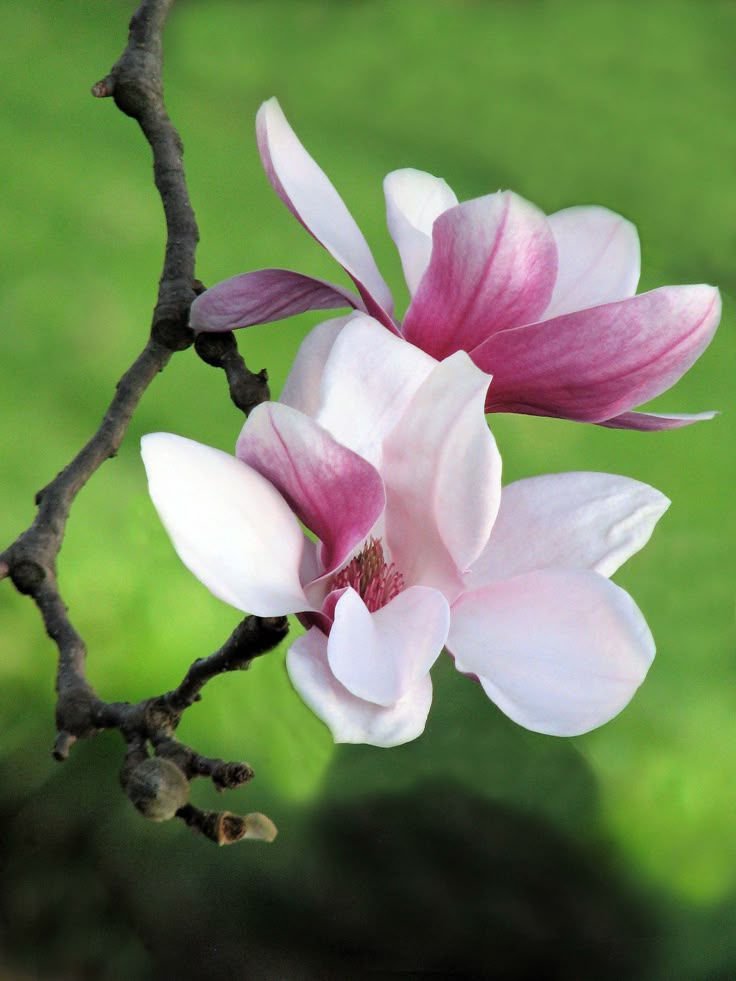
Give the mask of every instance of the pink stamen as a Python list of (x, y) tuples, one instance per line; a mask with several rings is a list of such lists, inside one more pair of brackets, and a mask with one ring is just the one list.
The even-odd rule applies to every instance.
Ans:
[(360, 552), (342, 569), (334, 577), (331, 588), (335, 590), (350, 586), (360, 595), (369, 611), (374, 612), (383, 607), (404, 589), (403, 576), (393, 563), (386, 563), (381, 542), (371, 537)]

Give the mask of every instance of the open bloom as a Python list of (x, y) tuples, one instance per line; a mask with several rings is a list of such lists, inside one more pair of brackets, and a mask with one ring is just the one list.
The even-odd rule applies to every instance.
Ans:
[(537, 207), (508, 190), (461, 203), (443, 180), (410, 168), (389, 173), (384, 184), (389, 230), (399, 250), (411, 300), (402, 325), (394, 316), (392, 296), (360, 231), (337, 191), (294, 134), (274, 98), (262, 105), (257, 118), (258, 145), (269, 180), (284, 203), (352, 278), (358, 292), (283, 268), (254, 271), (222, 282), (200, 296), (193, 304), (191, 326), (196, 330), (222, 331), (283, 318), (307, 310), (350, 306), (368, 313), (390, 330), (440, 360), (461, 349), (483, 370), (494, 375), (485, 410), (553, 416), (621, 428), (651, 430), (675, 428), (714, 415), (662, 415), (629, 411), (669, 388), (689, 369), (711, 340), (720, 319), (719, 291), (706, 285), (664, 287), (635, 296), (640, 266), (639, 242), (634, 225), (603, 207), (572, 207), (546, 217)]
[(423, 730), (432, 699), (430, 669), (445, 645), (460, 671), (477, 679), (494, 702), (516, 722), (540, 732), (571, 735), (596, 727), (620, 712), (643, 679), (655, 653), (650, 631), (629, 595), (606, 578), (645, 542), (668, 503), (660, 493), (636, 481), (602, 474), (569, 473), (522, 480), (501, 490), (501, 461), (482, 412), (489, 378), (461, 351), (440, 362), (393, 336), (365, 315), (354, 315), (338, 334), (327, 359), (299, 355), (281, 403), (263, 403), (252, 412), (238, 439), (235, 456), (167, 433), (145, 436), (143, 450), (151, 496), (182, 560), (215, 595), (242, 611), (268, 616), (296, 613), (308, 631), (291, 645), (286, 662), (293, 685), (339, 741), (391, 746), (413, 739)]

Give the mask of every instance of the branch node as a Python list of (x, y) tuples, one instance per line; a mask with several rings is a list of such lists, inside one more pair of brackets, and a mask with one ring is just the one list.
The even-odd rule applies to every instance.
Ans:
[(152, 327), (151, 334), (152, 339), (166, 348), (174, 352), (182, 351), (192, 346), (195, 340), (194, 332), (188, 326), (188, 309), (185, 318), (179, 319), (162, 317), (156, 319)]
[(91, 89), (92, 96), (96, 98), (107, 98), (113, 96), (115, 87), (113, 76), (107, 76), (94, 84)]
[(36, 562), (31, 560), (22, 560), (13, 564), (10, 573), (13, 582), (16, 588), (21, 594), (28, 595), (35, 595), (39, 587), (46, 577), (46, 570)]
[(52, 751), (53, 758), (58, 762), (64, 762), (69, 756), (71, 748), (77, 740), (77, 737), (71, 733), (61, 730), (57, 734)]
[(228, 763), (222, 762), (220, 765), (215, 767), (211, 776), (212, 781), (218, 791), (223, 791), (227, 789), (235, 789), (250, 781), (255, 775), (254, 771), (249, 764), (241, 762), (234, 762)]
[[(95, 721), (95, 715), (99, 702), (89, 686), (82, 681), (60, 693), (56, 704), (57, 743), (64, 734), (75, 739), (91, 738), (101, 730)], [(62, 744), (70, 748), (72, 743), (62, 739)]]

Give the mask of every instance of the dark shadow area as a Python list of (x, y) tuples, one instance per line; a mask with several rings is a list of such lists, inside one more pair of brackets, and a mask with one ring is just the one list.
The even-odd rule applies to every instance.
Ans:
[(286, 816), (279, 845), (217, 850), (191, 837), (177, 824), (157, 828), (143, 823), (123, 806), (110, 812), (109, 773), (103, 776), (103, 751), (98, 784), (88, 769), (70, 769), (65, 780), (54, 779), (19, 806), (3, 805), (0, 817), (3, 886), (0, 901), (1, 965), (12, 966), (36, 978), (81, 981), (163, 978), (192, 979), (411, 978), (595, 979), (645, 978), (654, 920), (596, 850), (580, 847), (540, 820), (479, 798), (456, 783), (434, 779), (405, 791), (325, 805), (299, 817)]

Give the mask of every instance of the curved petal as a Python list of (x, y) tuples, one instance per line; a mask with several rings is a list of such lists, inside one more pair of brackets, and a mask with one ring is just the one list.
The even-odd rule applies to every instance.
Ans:
[(536, 320), (549, 305), (557, 272), (557, 254), (553, 236), (544, 214), (533, 205), (511, 192), (500, 192), (453, 207), (438, 217), (433, 226), (433, 245), (430, 263), (408, 310), (403, 327), (405, 338), (439, 359), (459, 350), (471, 351), (495, 332)]
[(367, 316), (355, 314), (343, 329), (333, 345), (322, 375), (321, 404), (315, 418), (344, 445), (349, 447), (380, 469), (383, 443), (387, 435), (395, 426), (417, 390), (437, 364), (430, 356), (386, 331), (381, 325)]
[(256, 128), (259, 151), (268, 179), (283, 202), (319, 243), (323, 245), (352, 278), (359, 290), (369, 313), (382, 319), (390, 317), (393, 305), (391, 294), (378, 269), (369, 247), (348, 209), (330, 181), (308, 153), (288, 123), (276, 99), (272, 98), (261, 106), (257, 115)]
[(599, 422), (598, 425), (610, 428), (641, 431), (661, 431), (681, 428), (700, 421), (706, 421), (714, 418), (720, 414), (716, 411), (709, 411), (693, 414), (661, 414), (629, 411)]
[(452, 623), (447, 646), (455, 656), (458, 670), (476, 676), (491, 700), (514, 721), (531, 730), (554, 735), (577, 735), (608, 722), (625, 707), (646, 675), (655, 653), (654, 643), (643, 616), (627, 593), (603, 577), (588, 571), (545, 569), (493, 584), (464, 595), (452, 608)]
[(638, 234), (633, 224), (610, 210), (597, 206), (579, 206), (565, 209), (548, 216), (548, 221), (554, 236), (558, 252), (558, 273), (549, 307), (544, 313), (544, 319), (550, 319), (574, 311), (624, 299), (635, 295), (640, 273), (640, 248)]
[(304, 535), (294, 515), (273, 486), (254, 470), (222, 451), (168, 433), (154, 433), (142, 439), (142, 454), (148, 477), (150, 495), (177, 552), (184, 563), (214, 595), (240, 610), (262, 616), (275, 616), (312, 609), (300, 585), (299, 570), (304, 543)]
[(394, 705), (385, 707), (361, 700), (346, 690), (332, 674), (327, 658), (327, 638), (318, 628), (314, 627), (294, 642), (287, 654), (286, 665), (293, 686), (308, 706), (328, 726), (336, 743), (364, 743), (380, 747), (390, 747), (403, 744), (416, 738), (423, 732), (432, 701), (432, 685), (430, 675), (426, 675)]
[(624, 300), (495, 334), (472, 353), (473, 359), (482, 369), (493, 373), (493, 380), (486, 405), (487, 411), (523, 412), (598, 423), (621, 414), (668, 389), (683, 375), (710, 343), (719, 321), (721, 305), (718, 291), (711, 286), (699, 285), (665, 287)]
[(348, 323), (353, 314), (332, 319), (315, 326), (302, 341), (283, 388), (279, 401), (308, 415), (314, 417), (319, 407), (321, 396), (320, 391), (323, 372), (334, 343), (343, 327)]
[(444, 590), (452, 600), (458, 574), (464, 573), (483, 550), (491, 532), (501, 498), (501, 460), (482, 407), (490, 378), (474, 366), (465, 352), (459, 352), (437, 365), (401, 416), (400, 422), (386, 440), (382, 470), (387, 496), (386, 535), (392, 558), (409, 583), (422, 583)]
[(386, 707), (393, 705), (413, 689), (420, 680), (425, 677), (443, 649), (450, 625), (450, 610), (444, 596), (436, 590), (415, 586), (400, 593), (384, 607), (371, 613), (355, 590), (348, 587), (339, 599), (334, 610), (334, 621), (328, 639), (327, 654), (330, 668), (339, 682), (356, 697)]
[(362, 301), (348, 290), (321, 280), (283, 269), (264, 269), (241, 274), (218, 283), (197, 297), (191, 307), (189, 326), (196, 331), (225, 331), (283, 319), (310, 310), (339, 308), (349, 306), (361, 309)]
[(367, 461), (333, 439), (329, 433), (307, 416), (283, 404), (267, 402), (253, 410), (237, 441), (236, 456), (273, 483), (300, 519), (322, 541), (321, 560), (324, 574), (335, 569), (370, 531), (385, 506), (385, 493), (380, 475)]
[(449, 208), (458, 204), (457, 197), (444, 180), (418, 170), (407, 168), (389, 173), (384, 181), (388, 228), (400, 254), (403, 269), (409, 292), (413, 296), (429, 263), (432, 247), (432, 227), (437, 217)]
[(467, 578), (468, 589), (472, 590), (493, 581), (510, 578), (536, 569), (553, 568), (588, 569), (607, 577), (647, 543), (658, 520), (671, 503), (663, 494), (648, 485), (629, 478), (600, 473), (572, 472), (533, 477), (515, 482), (503, 488), (500, 509), (488, 544)]

